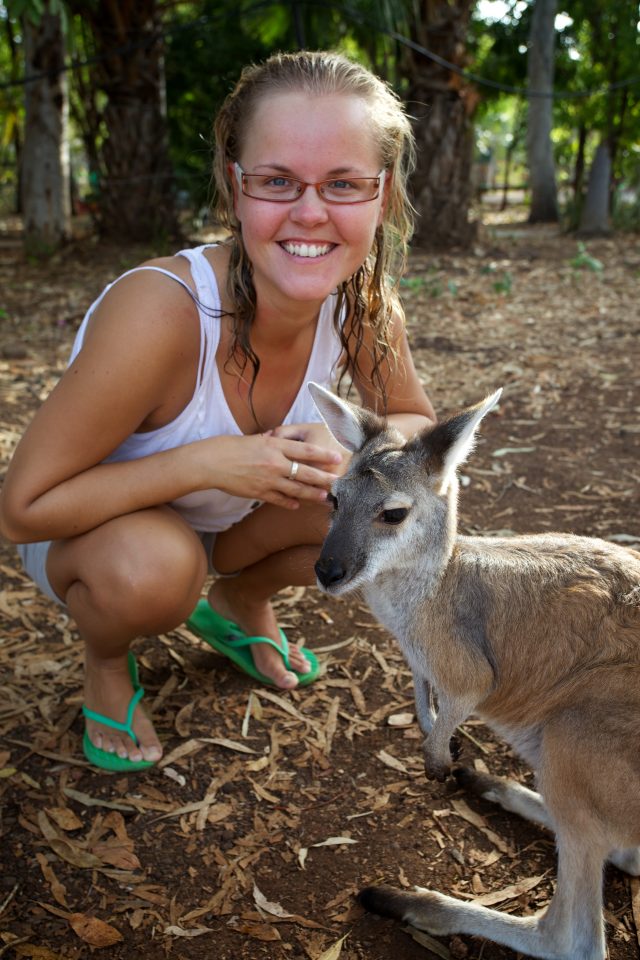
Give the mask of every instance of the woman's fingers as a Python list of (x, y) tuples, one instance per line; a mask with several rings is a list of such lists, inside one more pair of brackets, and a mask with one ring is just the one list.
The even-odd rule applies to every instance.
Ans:
[(339, 465), (342, 461), (342, 454), (336, 450), (323, 446), (297, 440), (281, 440), (281, 449), (285, 456), (293, 462), (303, 462), (309, 464), (318, 463)]
[[(336, 478), (334, 474), (320, 470), (298, 461), (292, 461), (299, 464), (295, 477), (291, 477), (291, 470), (286, 479), (288, 488), (295, 496), (303, 498), (325, 500), (326, 494), (330, 489)], [(306, 497), (308, 491), (310, 495)]]

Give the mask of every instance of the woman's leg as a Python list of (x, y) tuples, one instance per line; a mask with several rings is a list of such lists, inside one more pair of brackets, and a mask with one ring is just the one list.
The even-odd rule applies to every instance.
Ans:
[[(166, 632), (183, 622), (195, 606), (207, 573), (206, 557), (198, 536), (171, 508), (161, 507), (137, 512), (108, 522), (84, 535), (52, 544), (47, 563), (47, 572), (52, 587), (65, 602), (85, 643), (85, 706), (114, 720), (124, 721), (133, 690), (127, 663), (127, 655), (131, 641), (136, 637)], [(131, 723), (139, 741), (138, 748), (127, 735), (87, 720), (88, 735), (96, 746), (132, 760), (158, 760), (162, 752), (158, 738), (149, 719), (138, 708)]]
[[(212, 558), (215, 569), (222, 573), (240, 572), (232, 578), (215, 580), (209, 595), (209, 601), (218, 612), (239, 624), (249, 636), (267, 636), (279, 643), (280, 636), (270, 599), (273, 595), (286, 586), (311, 585), (316, 582), (314, 566), (328, 526), (329, 508), (325, 505), (301, 505), (297, 511), (289, 511), (267, 504), (256, 510), (235, 526), (217, 536)], [(256, 644), (251, 647), (256, 667), (283, 689), (291, 689), (299, 683), (295, 674), (287, 670), (278, 652), (268, 645)], [(302, 673), (308, 666), (302, 654), (293, 645), (290, 649), (291, 666)]]

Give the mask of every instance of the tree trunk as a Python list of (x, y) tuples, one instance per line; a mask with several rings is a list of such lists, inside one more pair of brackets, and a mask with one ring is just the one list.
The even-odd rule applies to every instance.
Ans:
[(585, 152), (587, 140), (587, 130), (584, 122), (581, 122), (578, 131), (578, 144), (574, 169), (573, 190), (574, 202), (578, 210), (581, 203), (584, 178), (585, 162)]
[[(527, 149), (531, 196), (530, 222), (557, 222), (559, 218), (555, 172), (551, 134), (553, 119), (553, 100), (551, 96), (530, 97), (527, 137)], [(530, 90), (549, 94), (553, 91), (556, 0), (535, 0), (529, 39), (528, 66), (528, 84)]]
[[(415, 241), (421, 247), (436, 249), (470, 246), (475, 234), (475, 225), (468, 220), (472, 194), (471, 170), (473, 145), (471, 118), (477, 103), (477, 95), (458, 75), (416, 52), (410, 58), (410, 89), (407, 96), (413, 113), (420, 113), (414, 124), (418, 153), (417, 167), (412, 182), (413, 202), (418, 214)], [(423, 0), (421, 7), (421, 20), (414, 22), (412, 32), (414, 40), (446, 60), (462, 67), (465, 60), (465, 46), (469, 17), (474, 0)]]
[(100, 187), (100, 226), (104, 235), (120, 240), (154, 241), (178, 233), (173, 186), (173, 177), (168, 151), (162, 33), (156, 0), (100, 0), (92, 7), (84, 3), (76, 3), (78, 10), (89, 22), (95, 39), (98, 60), (94, 83), (108, 96), (103, 118), (108, 132), (101, 151), (101, 166), (105, 175)]
[(610, 204), (611, 156), (607, 141), (602, 141), (598, 147), (590, 170), (587, 193), (583, 209), (578, 232), (578, 236), (592, 236), (605, 235), (610, 232), (609, 214)]
[(46, 73), (43, 78), (27, 83), (25, 87), (25, 129), (21, 175), (25, 241), (26, 250), (36, 255), (45, 255), (54, 251), (70, 234), (69, 150), (68, 137), (68, 103), (66, 73), (60, 72), (64, 62), (64, 41), (60, 16), (51, 14), (46, 9), (36, 25), (25, 17), (24, 26), (25, 72), (27, 77), (34, 74)]

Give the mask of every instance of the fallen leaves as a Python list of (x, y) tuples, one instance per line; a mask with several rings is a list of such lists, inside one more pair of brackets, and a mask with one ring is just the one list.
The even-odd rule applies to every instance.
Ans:
[[(278, 616), (290, 636), (321, 653), (327, 670), (317, 683), (291, 694), (255, 687), (182, 627), (163, 638), (143, 638), (136, 642), (147, 699), (166, 751), (158, 769), (136, 776), (98, 774), (81, 758), (82, 650), (74, 624), (29, 583), (9, 545), (2, 543), (0, 658), (0, 789), (4, 853), (0, 892), (0, 955), (57, 960), (74, 949), (90, 951), (82, 936), (113, 937), (90, 920), (98, 919), (123, 937), (122, 955), (142, 958), (194, 949), (210, 953), (336, 960), (365, 953), (370, 960), (402, 955), (403, 932), (370, 920), (351, 928), (358, 884), (385, 878), (404, 887), (423, 882), (468, 900), (484, 897), (510, 911), (544, 906), (555, 867), (552, 840), (512, 819), (423, 778), (410, 674), (396, 645), (355, 601), (327, 603), (312, 590), (293, 589), (278, 596)], [(558, 251), (532, 259), (513, 248), (513, 292), (498, 302), (475, 257), (412, 258), (416, 276), (452, 272), (458, 290), (421, 303), (419, 292), (409, 297), (408, 324), (417, 364), (438, 409), (445, 411), (507, 383), (503, 408), (466, 470), (460, 521), (465, 532), (566, 529), (599, 535), (629, 547), (640, 544), (637, 520), (638, 450), (637, 400), (632, 393), (638, 363), (637, 294), (625, 263), (638, 241), (626, 239), (598, 250), (610, 283), (569, 291)], [(66, 360), (68, 343), (53, 333), (48, 317), (37, 330), (29, 321), (38, 278), (19, 257), (3, 277), (3, 293), (25, 302), (18, 318), (32, 359), (0, 362), (10, 402), (0, 415), (0, 456), (6, 460), (37, 402)], [(621, 959), (620, 943), (640, 929), (640, 887), (610, 872), (607, 880), (610, 955)], [(466, 756), (490, 758), (492, 772), (507, 772), (514, 760), (486, 730), (466, 723), (462, 729)], [(90, 302), (75, 280), (79, 270), (92, 293), (119, 268), (74, 260), (74, 277), (59, 280), (65, 294)], [(429, 956), (458, 957), (451, 944), (416, 932)], [(38, 932), (47, 920), (47, 946), (36, 943)], [(57, 916), (38, 904), (46, 900), (65, 914)], [(254, 899), (254, 886), (276, 914)], [(8, 265), (3, 245), (0, 272)], [(379, 940), (367, 934), (385, 928)]]

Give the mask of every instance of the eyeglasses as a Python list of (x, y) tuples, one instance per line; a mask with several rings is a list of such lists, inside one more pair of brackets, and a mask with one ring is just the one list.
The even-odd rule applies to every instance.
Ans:
[(355, 204), (371, 201), (377, 198), (383, 185), (386, 171), (382, 170), (376, 177), (334, 178), (311, 183), (282, 174), (247, 174), (238, 163), (234, 162), (233, 167), (243, 194), (250, 198), (280, 203), (291, 203), (299, 199), (308, 187), (314, 187), (320, 197), (329, 204)]

